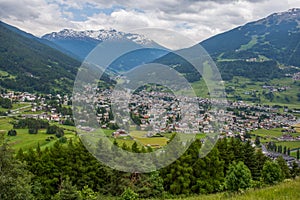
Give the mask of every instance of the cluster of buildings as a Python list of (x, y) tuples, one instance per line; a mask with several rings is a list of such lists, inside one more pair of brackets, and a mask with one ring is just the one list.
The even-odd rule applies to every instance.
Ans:
[[(177, 132), (190, 134), (203, 133), (221, 133), (225, 136), (230, 137), (234, 137), (238, 135), (243, 138), (250, 132), (259, 129), (285, 128), (282, 136), (277, 139), (281, 141), (291, 141), (300, 140), (300, 138), (293, 136), (294, 130), (292, 125), (298, 123), (297, 117), (285, 110), (285, 112), (279, 112), (278, 108), (265, 105), (252, 105), (241, 101), (231, 102), (226, 102), (223, 100), (215, 100), (177, 95), (168, 92), (143, 89), (132, 94), (128, 91), (104, 89), (97, 93), (96, 96), (90, 97), (83, 93), (75, 95), (75, 99), (82, 104), (81, 108), (76, 111), (77, 115), (80, 119), (80, 126), (85, 130), (92, 130), (90, 119), (95, 119), (97, 124), (100, 124), (102, 128), (118, 129), (123, 131), (116, 131), (115, 135), (118, 136), (126, 135), (132, 127), (145, 132), (147, 137), (152, 137), (153, 135), (173, 132)], [(27, 113), (16, 111), (12, 111), (11, 115), (20, 115), (24, 118), (29, 118), (44, 119), (50, 121), (63, 122), (68, 119), (72, 119), (72, 114), (68, 113), (63, 113), (57, 109), (57, 105), (66, 105), (70, 104), (70, 97), (58, 95), (48, 95), (40, 96), (28, 93), (17, 93), (11, 92), (0, 96), (21, 102), (31, 102), (31, 113)], [(84, 106), (88, 107), (92, 102), (96, 106), (85, 110)]]
[(296, 73), (293, 75), (293, 80), (295, 81), (300, 80), (300, 72)]
[(266, 85), (262, 86), (262, 88), (268, 90), (270, 92), (282, 92), (287, 90), (290, 89), (290, 86), (275, 86)]
[[(243, 137), (248, 133), (255, 130), (260, 129), (284, 128), (288, 130), (292, 130), (292, 125), (298, 123), (296, 118), (293, 114), (286, 112), (280, 113), (278, 108), (261, 105), (252, 105), (241, 101), (235, 102), (227, 102), (216, 100), (203, 99), (198, 97), (176, 96), (170, 93), (157, 91), (150, 91), (145, 89), (131, 95), (129, 91), (120, 91), (104, 90), (98, 93), (95, 99), (97, 110), (97, 119), (104, 128), (109, 124), (118, 124), (122, 130), (128, 131), (130, 127), (135, 126), (136, 128), (147, 132), (146, 136), (150, 137), (158, 133), (176, 132), (187, 133), (210, 133), (219, 132), (226, 136), (231, 137), (238, 135)], [(292, 136), (294, 141), (300, 138)], [(85, 100), (90, 102), (90, 97)], [(83, 97), (80, 101), (85, 101)]]
[[(40, 95), (33, 94), (26, 92), (9, 92), (4, 94), (0, 94), (4, 98), (8, 98), (15, 102), (24, 103), (24, 107), (18, 109), (12, 110), (8, 113), (8, 116), (21, 116), (22, 118), (26, 118), (43, 119), (43, 120), (59, 122), (63, 123), (66, 119), (70, 119), (73, 117), (69, 114), (62, 113), (57, 110), (57, 105), (66, 105), (70, 104), (70, 99), (67, 95), (63, 96), (59, 95), (60, 94), (54, 95), (49, 94), (45, 95), (38, 96)], [(21, 110), (26, 108), (26, 112)]]

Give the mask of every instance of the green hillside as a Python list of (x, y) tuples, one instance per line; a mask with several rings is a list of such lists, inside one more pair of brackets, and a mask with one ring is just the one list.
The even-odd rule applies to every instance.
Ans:
[(289, 66), (289, 65), (300, 66), (300, 59), (298, 55), (300, 54), (300, 48), (299, 44), (300, 34), (299, 22), (300, 16), (300, 9), (292, 9), (286, 12), (273, 14), (265, 18), (236, 28), (227, 32), (219, 34), (200, 43), (213, 57), (219, 60), (230, 59), (235, 60), (256, 58), (259, 60), (266, 60), (270, 59)]
[[(299, 22), (300, 20), (300, 9), (293, 9), (283, 13), (271, 15), (265, 18), (228, 31), (212, 37), (200, 43), (208, 53), (214, 60), (225, 83), (227, 99), (237, 101), (237, 100), (263, 104), (269, 104), (292, 105), (293, 107), (299, 103), (300, 92), (300, 82), (292, 78), (294, 74), (300, 72), (299, 48), (300, 34)], [(206, 86), (200, 75), (189, 62), (175, 54), (171, 53), (158, 59), (155, 62), (170, 66), (182, 74), (193, 86), (197, 94), (202, 97), (208, 97), (208, 91)], [(182, 50), (187, 52), (193, 48)]]
[(1, 73), (0, 84), (2, 88), (10, 89), (19, 91), (47, 93), (64, 92), (70, 92), (73, 84), (77, 70), (81, 63), (48, 46), (39, 42), (33, 38), (28, 38), (21, 34), (7, 28), (6, 24), (0, 22), (0, 67)]

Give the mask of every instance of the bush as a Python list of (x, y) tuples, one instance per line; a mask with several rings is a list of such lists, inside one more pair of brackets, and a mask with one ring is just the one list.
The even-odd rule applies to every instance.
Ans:
[(247, 166), (242, 162), (240, 161), (237, 165), (234, 161), (229, 167), (229, 169), (225, 178), (225, 180), (226, 188), (230, 191), (238, 191), (242, 189), (243, 190), (251, 187), (252, 178), (251, 176), (251, 172)]
[(64, 130), (61, 128), (55, 125), (51, 125), (53, 126), (49, 126), (47, 129), (46, 133), (49, 134), (55, 134), (57, 138), (60, 138), (64, 136)]
[(31, 128), (28, 130), (29, 134), (37, 134), (38, 133), (38, 129), (34, 128)]
[(63, 136), (64, 137), (60, 137), (59, 140), (61, 143), (66, 143), (67, 142), (67, 138)]
[(87, 186), (83, 186), (85, 187), (80, 191), (79, 190), (79, 194), (81, 198), (81, 199), (86, 200), (97, 200), (97, 193), (95, 193), (92, 189)]
[(263, 167), (262, 174), (262, 181), (267, 184), (271, 184), (272, 185), (282, 181), (283, 180), (282, 171), (280, 167), (276, 162), (270, 161), (266, 161), (266, 162)]
[(121, 200), (134, 200), (138, 199), (138, 194), (134, 192), (134, 191), (129, 188), (125, 189), (125, 190), (121, 196)]
[(17, 135), (17, 131), (13, 129), (12, 129), (8, 131), (8, 136), (16, 136)]

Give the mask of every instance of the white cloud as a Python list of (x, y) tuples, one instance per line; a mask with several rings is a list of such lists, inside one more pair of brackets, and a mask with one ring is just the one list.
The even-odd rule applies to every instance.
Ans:
[(55, 31), (59, 30), (63, 27), (75, 27), (69, 23), (67, 19), (63, 18), (63, 16), (59, 6), (55, 4), (49, 4), (44, 1), (36, 0), (22, 0), (18, 1), (8, 0), (0, 0), (0, 16), (3, 21), (10, 24), (18, 27), (21, 29), (36, 35), (41, 35), (50, 31)]
[[(195, 40), (199, 41), (213, 35), (230, 29), (248, 22), (262, 18), (274, 12), (285, 11), (293, 7), (300, 7), (300, 0), (284, 0), (280, 1), (266, 0), (156, 0), (148, 1), (130, 0), (126, 1), (120, 0), (114, 0), (110, 1), (104, 0), (79, 0), (75, 1), (71, 0), (0, 0), (0, 16), (2, 20), (34, 34), (40, 35), (65, 28), (82, 29), (116, 28), (114, 29), (125, 31), (138, 28), (151, 27), (165, 28), (177, 31)], [(92, 14), (84, 21), (73, 21), (74, 13), (69, 9), (84, 9), (86, 5), (91, 5), (102, 10), (108, 9), (117, 8), (106, 14), (102, 12)]]

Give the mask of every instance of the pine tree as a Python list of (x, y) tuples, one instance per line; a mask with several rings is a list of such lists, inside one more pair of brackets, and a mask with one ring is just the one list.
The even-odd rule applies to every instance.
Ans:
[(225, 161), (221, 160), (219, 152), (217, 148), (213, 148), (209, 154), (206, 157), (202, 158), (198, 158), (198, 160), (193, 164), (193, 168), (194, 174), (193, 172), (192, 187), (192, 191), (196, 193), (211, 193), (220, 191), (220, 184), (221, 186), (224, 180), (224, 162)]
[(173, 194), (189, 194), (190, 192), (190, 186), (192, 175), (193, 170), (190, 164), (189, 159), (192, 157), (185, 155), (179, 159), (175, 161), (174, 166), (172, 163), (170, 174), (168, 174), (165, 183), (168, 182), (169, 184), (169, 192)]
[(216, 145), (219, 151), (220, 157), (220, 159), (224, 161), (224, 171), (223, 169), (224, 176), (225, 176), (228, 169), (229, 169), (229, 165), (234, 161), (234, 152), (229, 148), (228, 139), (226, 138), (222, 138), (224, 139), (219, 139), (218, 143)]
[(153, 198), (162, 197), (162, 195), (164, 191), (163, 183), (163, 179), (160, 176), (159, 172), (157, 171), (154, 172), (146, 174), (139, 174), (139, 176), (133, 184), (134, 184), (133, 190), (142, 198)]
[(288, 166), (286, 162), (283, 158), (282, 156), (279, 156), (276, 160), (281, 169), (283, 177), (283, 179), (290, 178), (290, 171)]
[(244, 159), (244, 153), (242, 149), (242, 143), (240, 139), (232, 138), (231, 137), (229, 144), (229, 150), (231, 150), (234, 154), (235, 158), (233, 159), (238, 162), (239, 161), (243, 161)]
[(22, 148), (20, 148), (17, 153), (16, 158), (17, 159), (22, 161), (23, 159), (24, 161), (24, 152)]
[(255, 152), (255, 148), (251, 146), (251, 145), (250, 141), (248, 141), (243, 144), (242, 149), (244, 157), (243, 161), (246, 166), (250, 169), (252, 176), (253, 176), (257, 167), (257, 163), (255, 162), (257, 162)]
[(32, 197), (31, 190), (32, 186), (31, 184), (32, 174), (26, 169), (27, 165), (13, 158), (13, 152), (7, 143), (4, 139), (4, 134), (0, 134), (0, 199), (12, 199), (16, 200), (31, 199)]
[(300, 168), (298, 164), (294, 161), (292, 164), (292, 167), (290, 171), (291, 177), (294, 179), (298, 176), (300, 175)]
[(80, 200), (80, 197), (79, 192), (78, 192), (76, 187), (72, 185), (72, 183), (67, 176), (66, 180), (63, 180), (60, 186), (59, 192), (56, 194), (55, 195), (53, 199), (56, 200)]
[[(190, 185), (191, 184), (193, 171), (192, 164), (193, 159), (192, 156), (187, 153), (190, 151), (186, 151), (182, 156), (170, 165), (166, 167), (161, 170), (161, 174), (163, 178), (164, 182), (164, 189), (172, 194), (187, 194), (191, 192)], [(171, 156), (177, 156), (177, 150), (176, 148), (178, 147), (180, 140), (177, 141), (178, 137), (174, 137), (173, 139), (175, 143), (171, 145), (175, 145), (173, 149), (172, 147), (173, 153)]]
[(261, 149), (260, 149), (256, 152), (255, 157), (256, 158), (252, 161), (255, 163), (255, 167), (252, 173), (252, 176), (253, 180), (258, 181), (260, 180), (261, 176), (261, 172), (265, 163), (266, 162), (268, 158), (263, 154)]
[(132, 151), (132, 152), (136, 153), (140, 153), (140, 150), (139, 150), (137, 142), (135, 141), (132, 145), (131, 149)]
[(255, 143), (256, 146), (259, 146), (260, 144), (260, 136), (256, 136)]

